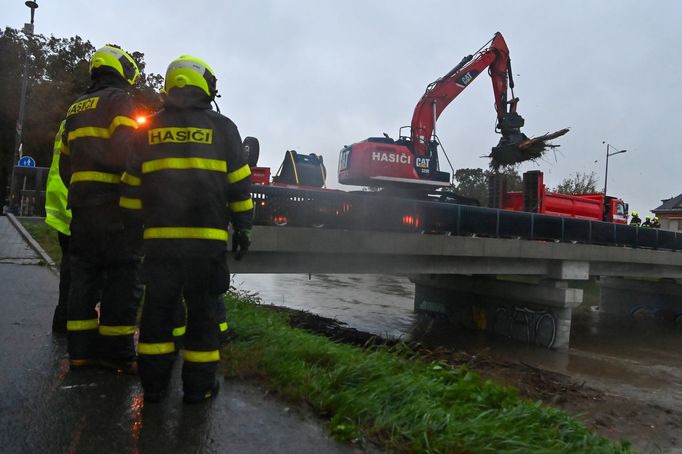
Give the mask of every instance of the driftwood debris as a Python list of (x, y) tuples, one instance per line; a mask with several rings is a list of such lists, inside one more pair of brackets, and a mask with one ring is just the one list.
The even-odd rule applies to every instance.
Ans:
[(496, 169), (503, 166), (516, 164), (522, 162), (535, 160), (541, 158), (548, 149), (552, 149), (560, 146), (548, 142), (566, 134), (570, 128), (565, 128), (554, 132), (531, 138), (524, 137), (515, 143), (504, 143), (502, 140), (499, 145), (493, 148), (489, 156), (491, 159), (490, 167)]

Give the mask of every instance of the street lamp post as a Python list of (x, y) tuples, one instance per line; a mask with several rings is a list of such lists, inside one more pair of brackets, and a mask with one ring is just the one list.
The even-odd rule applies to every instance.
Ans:
[[(17, 165), (19, 157), (19, 151), (21, 146), (24, 117), (25, 112), (26, 94), (28, 81), (29, 53), (29, 49), (27, 44), (20, 98), (19, 114), (16, 125), (15, 147), (10, 182), (10, 193), (9, 208), (10, 212), (16, 212), (15, 175), (15, 166)], [(24, 24), (23, 31), (29, 40), (34, 32), (34, 24), (35, 10), (39, 7), (36, 1), (25, 1), (25, 5), (30, 8), (31, 14), (30, 23)]]
[[(624, 149), (622, 150), (618, 150), (614, 147), (604, 141), (601, 143), (606, 144), (606, 165), (604, 185), (604, 196), (608, 195), (607, 194), (608, 172), (608, 167), (609, 157), (612, 156), (619, 154), (624, 153), (628, 150)], [(609, 150), (611, 148), (617, 151), (615, 151), (610, 153)]]

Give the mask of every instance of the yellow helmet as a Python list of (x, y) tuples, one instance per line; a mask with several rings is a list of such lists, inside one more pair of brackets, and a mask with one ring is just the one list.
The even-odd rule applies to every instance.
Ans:
[(637, 211), (633, 211), (632, 214), (632, 216), (638, 216), (638, 212)]
[(129, 54), (118, 48), (107, 45), (97, 50), (93, 55), (90, 61), (90, 73), (92, 74), (95, 69), (102, 68), (109, 68), (113, 70), (127, 81), (132, 86), (140, 75), (137, 64)]
[(647, 216), (646, 214), (645, 219), (649, 220), (651, 218), (648, 214)]
[(166, 72), (164, 88), (164, 92), (168, 93), (171, 89), (178, 88), (183, 88), (187, 86), (191, 86), (199, 88), (212, 99), (216, 96), (217, 92), (216, 84), (217, 80), (214, 72), (209, 65), (200, 59), (189, 55), (183, 55), (178, 58), (169, 64)]

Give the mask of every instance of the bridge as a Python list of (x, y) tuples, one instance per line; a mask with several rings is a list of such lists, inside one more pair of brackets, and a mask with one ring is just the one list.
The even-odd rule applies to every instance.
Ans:
[(603, 309), (621, 313), (645, 312), (677, 315), (682, 314), (682, 286), (675, 281), (682, 278), (682, 253), (672, 250), (540, 240), (435, 234), (323, 228), (254, 226), (253, 245), (246, 260), (230, 262), (231, 271), (238, 273), (361, 273), (406, 274), (415, 284), (415, 311), (439, 314), (470, 327), (553, 348), (565, 348), (569, 345), (572, 311), (583, 302), (582, 282), (599, 279)]

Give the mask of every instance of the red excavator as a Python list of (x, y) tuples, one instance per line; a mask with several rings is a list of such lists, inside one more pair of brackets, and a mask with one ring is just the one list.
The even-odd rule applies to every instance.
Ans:
[[(498, 31), (492, 39), (473, 55), (468, 55), (447, 74), (428, 85), (424, 94), (416, 106), (412, 118), (409, 137), (400, 135), (399, 140), (393, 140), (385, 134), (381, 137), (374, 137), (343, 148), (340, 154), (338, 173), (340, 184), (376, 187), (404, 187), (434, 188), (450, 186), (450, 174), (439, 170), (437, 149), (439, 145), (435, 127), (437, 119), (446, 107), (479, 75), (487, 68), (492, 81), (497, 115), (496, 131), (502, 136), (497, 146), (493, 147), (490, 156), (494, 167), (539, 158), (546, 147), (554, 147), (545, 142), (566, 133), (567, 129), (543, 136), (530, 139), (519, 130), (524, 124), (524, 120), (516, 111), (518, 99), (513, 92), (514, 86), (508, 47), (502, 36)], [(511, 92), (511, 99), (508, 98), (508, 88)]]

